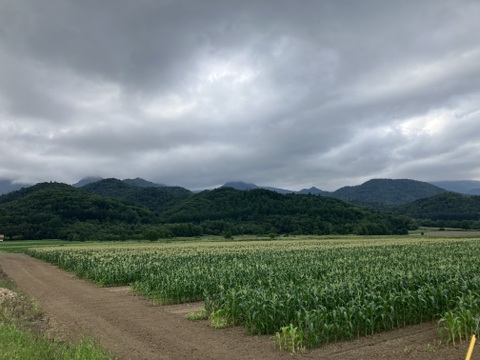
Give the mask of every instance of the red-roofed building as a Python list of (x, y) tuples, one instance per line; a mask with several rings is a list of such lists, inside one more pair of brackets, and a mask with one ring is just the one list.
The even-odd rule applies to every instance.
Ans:
[(5, 235), (1, 234), (0, 235), (0, 241), (3, 241), (5, 237)]

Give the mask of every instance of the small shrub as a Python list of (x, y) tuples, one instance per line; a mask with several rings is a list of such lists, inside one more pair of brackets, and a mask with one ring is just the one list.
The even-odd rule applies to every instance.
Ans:
[(232, 323), (228, 317), (224, 310), (220, 309), (210, 314), (210, 320), (211, 326), (215, 328), (216, 329), (221, 329), (226, 328), (232, 326)]
[(187, 320), (193, 321), (206, 320), (208, 319), (208, 315), (206, 309), (204, 308), (198, 311), (191, 312), (186, 315)]

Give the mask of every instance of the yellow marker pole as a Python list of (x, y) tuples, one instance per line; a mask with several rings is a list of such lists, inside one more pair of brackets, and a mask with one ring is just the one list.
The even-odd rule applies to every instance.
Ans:
[(470, 360), (473, 350), (476, 340), (476, 335), (474, 334), (471, 339), (470, 345), (467, 353), (466, 358), (465, 360)]

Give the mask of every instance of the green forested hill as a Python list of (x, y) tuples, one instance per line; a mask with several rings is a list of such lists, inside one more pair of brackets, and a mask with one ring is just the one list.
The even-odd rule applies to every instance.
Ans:
[(160, 187), (148, 186), (136, 179), (133, 181), (123, 181), (111, 178), (88, 184), (80, 188), (82, 190), (88, 193), (108, 197), (146, 207), (153, 211), (160, 213), (168, 209), (194, 194), (188, 190), (180, 187)]
[(162, 184), (158, 184), (148, 181), (144, 179), (138, 177), (134, 179), (124, 179), (122, 180), (123, 182), (133, 186), (150, 188), (151, 187), (166, 187), (166, 185)]
[(408, 203), (420, 199), (425, 198), (446, 192), (446, 190), (425, 182), (407, 179), (372, 179), (360, 185), (341, 188), (332, 193), (332, 196), (349, 202), (381, 209), (388, 208), (392, 206)]
[(415, 201), (401, 206), (396, 209), (397, 213), (409, 216), (421, 220), (421, 223), (428, 226), (433, 226), (473, 228), (480, 228), (480, 196), (471, 196), (452, 192), (448, 192), (427, 198)]
[(156, 222), (158, 218), (157, 214), (145, 208), (126, 204), (120, 201), (86, 193), (66, 184), (54, 183), (41, 183), (25, 189), (0, 197), (0, 231), (9, 236), (31, 239), (56, 238), (81, 238), (92, 233), (101, 234), (130, 234), (135, 231), (135, 226), (142, 224), (148, 224)]
[(25, 238), (32, 239), (55, 238), (78, 240), (95, 239), (104, 240), (135, 238), (139, 239), (175, 236), (194, 236), (204, 234), (221, 234), (225, 235), (250, 234), (402, 234), (415, 225), (412, 219), (360, 208), (337, 199), (313, 195), (282, 194), (262, 189), (243, 191), (224, 188), (193, 194), (182, 188), (152, 188), (135, 187), (114, 179), (107, 179), (78, 189), (65, 184), (53, 183), (43, 183), (0, 197), (0, 233), (6, 234), (8, 238)]
[(341, 234), (353, 233), (362, 234), (395, 234), (406, 233), (409, 226), (414, 226), (408, 218), (389, 215), (375, 211), (362, 209), (333, 198), (310, 195), (281, 194), (263, 189), (256, 189), (248, 191), (237, 190), (230, 188), (221, 188), (200, 193), (188, 199), (167, 211), (162, 216), (162, 221), (169, 223), (179, 223), (190, 222), (202, 225), (205, 232), (220, 233), (227, 231), (234, 233), (261, 233), (268, 232), (281, 233), (326, 234), (336, 233)]

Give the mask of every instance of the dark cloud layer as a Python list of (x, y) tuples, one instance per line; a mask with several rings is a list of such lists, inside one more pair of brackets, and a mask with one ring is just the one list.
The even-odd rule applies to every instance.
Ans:
[(480, 179), (479, 151), (480, 107), (480, 3), (474, 0), (368, 1), (260, 0), (254, 1), (170, 0), (82, 0), (0, 0), (0, 132), (4, 141), (0, 161), (0, 177), (32, 182), (50, 180), (73, 182), (87, 175), (122, 178), (139, 176), (154, 181), (197, 189), (216, 186), (233, 179), (261, 184), (296, 189), (312, 185), (328, 190), (378, 177), (409, 178), (421, 180)]

